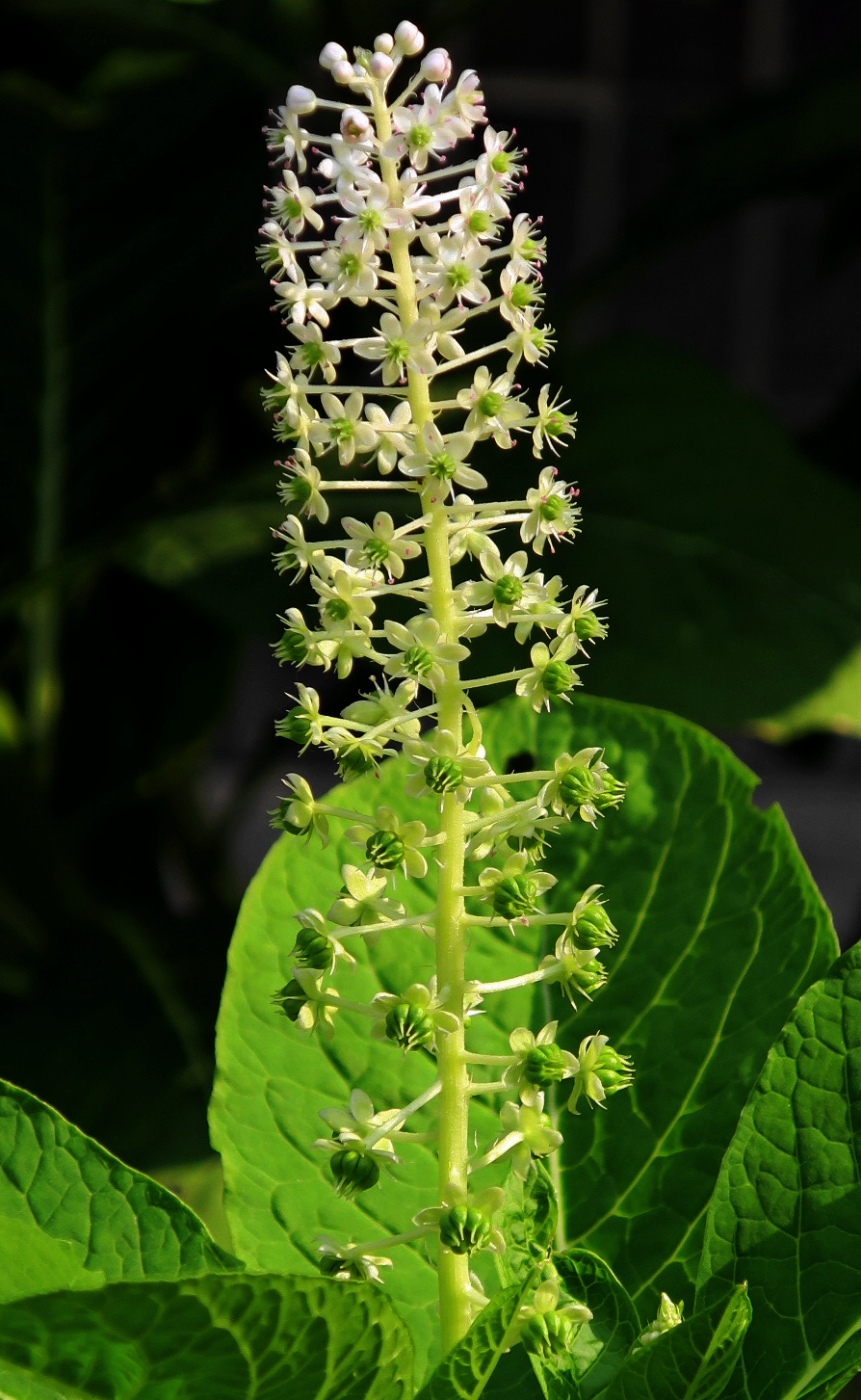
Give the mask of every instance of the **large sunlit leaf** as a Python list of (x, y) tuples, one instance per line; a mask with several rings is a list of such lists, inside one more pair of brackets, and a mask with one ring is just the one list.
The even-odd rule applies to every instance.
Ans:
[(240, 1264), (212, 1240), (200, 1220), (166, 1188), (123, 1164), (48, 1106), (19, 1088), (0, 1082), (0, 1303), (66, 1288), (90, 1290), (111, 1282), (150, 1279), (170, 1280), (240, 1268)]
[(304, 1400), (409, 1400), (413, 1392), (411, 1346), (406, 1328), (378, 1289), (332, 1281), (260, 1276), (232, 1280), (208, 1276), (182, 1283), (114, 1285), (93, 1294), (59, 1293), (0, 1307), (0, 1390), (7, 1400), (130, 1400), (142, 1394), (153, 1400), (251, 1400), (262, 1395), (300, 1397)]
[(729, 1392), (746, 1400), (775, 1400), (802, 1395), (827, 1400), (861, 1367), (861, 1290), (858, 1283), (861, 1239), (861, 948), (850, 950), (802, 999), (770, 1052), (724, 1160), (709, 1213), (697, 1292), (706, 1303), (730, 1281), (747, 1279), (755, 1317), (744, 1346), (742, 1363)]
[[(633, 783), (627, 803), (597, 830), (573, 823), (551, 849), (547, 865), (559, 878), (553, 902), (569, 909), (587, 884), (604, 883), (622, 939), (608, 957), (611, 985), (573, 1018), (559, 1005), (565, 1044), (576, 1051), (581, 1037), (599, 1029), (636, 1060), (635, 1089), (610, 1101), (608, 1109), (565, 1118), (566, 1145), (562, 1176), (568, 1243), (581, 1242), (608, 1260), (632, 1295), (642, 1291), (647, 1314), (660, 1289), (691, 1294), (703, 1219), (720, 1161), (767, 1050), (800, 992), (833, 961), (836, 945), (830, 922), (779, 814), (752, 807), (753, 777), (716, 740), (673, 716), (614, 702), (582, 698), (542, 720), (517, 703), (486, 713), (485, 739), (499, 767), (516, 757), (549, 766), (561, 750), (603, 742), (613, 769)], [(436, 1199), (435, 1164), (426, 1146), (407, 1147), (404, 1164), (353, 1203), (337, 1198), (315, 1140), (323, 1132), (319, 1109), (346, 1102), (353, 1087), (367, 1091), (377, 1109), (399, 1106), (431, 1084), (432, 1062), (369, 1039), (367, 1020), (339, 1012), (333, 1042), (307, 1041), (270, 1002), (291, 972), (296, 909), (329, 906), (339, 885), (339, 866), (362, 855), (342, 837), (346, 823), (333, 819), (330, 848), (286, 836), (274, 846), (248, 890), (232, 945), (218, 1036), (218, 1075), (211, 1113), (213, 1141), (224, 1163), (227, 1213), (236, 1250), (251, 1266), (269, 1271), (311, 1272), (320, 1233), (370, 1243), (405, 1228), (413, 1214)], [(358, 1001), (432, 975), (434, 949), (419, 932), (386, 934), (338, 983), (342, 995)], [(420, 1375), (434, 1335), (435, 1273), (423, 1246), (398, 1250), (388, 1288), (415, 1335)], [(542, 951), (540, 928), (471, 933), (467, 975), (487, 980), (531, 970)], [(470, 1044), (493, 1054), (506, 1051), (509, 1030), (550, 1019), (543, 997), (525, 990), (487, 999)], [(330, 796), (337, 807), (386, 804), (412, 817), (433, 814), (403, 795), (405, 768), (399, 763)], [(399, 883), (397, 892), (411, 909), (431, 908), (431, 887)], [(480, 1143), (492, 1140), (498, 1119), (479, 1107), (473, 1122)]]
[(560, 879), (550, 896), (555, 907), (570, 908), (586, 886), (601, 883), (620, 934), (618, 945), (606, 955), (609, 985), (571, 1015), (557, 1002), (561, 1042), (576, 1053), (582, 1037), (598, 1030), (635, 1061), (634, 1087), (609, 1100), (603, 1110), (582, 1107), (576, 1120), (565, 1114), (561, 1193), (568, 1244), (583, 1244), (609, 1262), (645, 1316), (653, 1312), (660, 1290), (691, 1300), (706, 1210), (724, 1151), (772, 1042), (798, 997), (830, 964), (838, 950), (831, 921), (778, 809), (760, 810), (750, 800), (757, 780), (724, 746), (702, 730), (673, 716), (635, 706), (578, 696), (572, 706), (539, 720), (526, 707), (502, 706), (488, 715), (484, 736), (499, 768), (514, 756), (549, 768), (559, 751), (604, 744), (610, 769), (631, 783), (626, 802), (594, 830), (580, 822), (566, 828), (550, 847), (549, 867)]
[[(487, 1392), (492, 1377), (501, 1360), (516, 1344), (518, 1314), (538, 1276), (532, 1271), (527, 1271), (517, 1285), (510, 1286), (497, 1295), (480, 1314), (464, 1338), (446, 1355), (415, 1400), (477, 1400)], [(511, 1386), (505, 1386), (493, 1391), (496, 1400), (503, 1400)]]

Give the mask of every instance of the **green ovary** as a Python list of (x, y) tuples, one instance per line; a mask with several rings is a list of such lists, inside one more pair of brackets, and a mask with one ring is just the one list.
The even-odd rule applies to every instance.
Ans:
[(503, 606), (512, 606), (520, 602), (523, 594), (523, 585), (521, 580), (513, 575), (505, 575), (495, 583), (493, 590), (493, 601)]
[(452, 480), (459, 465), (449, 453), (441, 452), (430, 457), (428, 472), (431, 477), (443, 482), (448, 482)]
[(410, 147), (416, 150), (426, 148), (430, 143), (432, 139), (432, 131), (427, 125), (420, 123), (416, 123), (411, 129), (408, 135), (408, 143)]

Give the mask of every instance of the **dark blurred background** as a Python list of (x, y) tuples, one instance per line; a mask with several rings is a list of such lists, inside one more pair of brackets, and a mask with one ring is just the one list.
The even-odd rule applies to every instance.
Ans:
[[(279, 521), (273, 444), (259, 393), (283, 337), (254, 254), (268, 162), (260, 129), (293, 80), (324, 88), (315, 57), (324, 41), (367, 42), (406, 15), (386, 0), (353, 5), (315, 0), (4, 0), (2, 45), (3, 557), (0, 569), (0, 1074), (43, 1096), (129, 1162), (146, 1169), (204, 1158), (213, 1030), (227, 946), (242, 890), (272, 839), (267, 814), (296, 755), (272, 734), (292, 679), (271, 660), (279, 612), (299, 595), (271, 572), (269, 527)], [(763, 777), (763, 801), (781, 800), (847, 945), (861, 933), (861, 496), (855, 422), (861, 406), (861, 6), (850, 0), (570, 0), (555, 20), (512, 0), (416, 0), (408, 14), (463, 67), (480, 70), (494, 126), (517, 129), (530, 154), (524, 208), (544, 215), (548, 240), (547, 311), (561, 347), (549, 370), (581, 415), (579, 437), (565, 467), (581, 484), (585, 533), (555, 564), (571, 584), (597, 585), (610, 604), (611, 636), (587, 672), (591, 691), (670, 708), (715, 730)], [(513, 486), (536, 472), (527, 442), (504, 460)]]

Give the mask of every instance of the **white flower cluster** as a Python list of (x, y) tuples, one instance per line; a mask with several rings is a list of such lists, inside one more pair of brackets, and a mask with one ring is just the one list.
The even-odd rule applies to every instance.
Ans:
[[(438, 1051), (448, 1037), (459, 1037), (484, 996), (533, 982), (556, 983), (569, 998), (588, 996), (606, 980), (598, 957), (617, 935), (594, 886), (570, 913), (543, 914), (539, 902), (556, 880), (536, 867), (550, 834), (576, 816), (593, 824), (624, 797), (597, 748), (560, 756), (552, 770), (498, 776), (485, 757), (474, 691), (507, 680), (538, 710), (569, 698), (588, 645), (607, 634), (596, 592), (582, 586), (566, 601), (562, 581), (529, 561), (573, 537), (578, 526), (577, 492), (544, 457), (573, 437), (576, 419), (545, 384), (531, 407), (515, 377), (519, 367), (542, 365), (553, 346), (552, 331), (541, 325), (544, 243), (538, 223), (509, 209), (525, 166), (511, 134), (487, 125), (478, 76), (469, 70), (454, 81), (448, 53), (432, 48), (394, 99), (388, 93), (406, 58), (417, 58), (425, 45), (416, 27), (406, 21), (350, 60), (341, 45), (326, 44), (320, 62), (351, 100), (322, 99), (305, 87), (292, 87), (268, 137), (282, 177), (269, 194), (260, 255), (293, 343), (278, 359), (266, 397), (279, 439), (292, 445), (281, 492), (290, 513), (276, 532), (278, 569), (309, 580), (317, 599), (313, 620), (291, 606), (276, 653), (282, 661), (348, 673), (360, 662), (377, 672), (370, 693), (338, 715), (324, 715), (317, 692), (302, 684), (279, 731), (302, 745), (322, 745), (335, 755), (343, 778), (359, 777), (402, 748), (413, 770), (406, 791), (434, 799), (438, 822), (402, 821), (388, 808), (354, 816), (348, 838), (364, 849), (364, 859), (342, 867), (342, 889), (327, 912), (302, 910), (292, 980), (276, 998), (294, 1023), (330, 1033), (337, 1008), (368, 1015), (378, 1035), (408, 1050)], [(454, 884), (463, 931), (470, 926), (558, 925), (550, 953), (532, 974), (498, 983), (465, 983), (454, 1003), (444, 975), (363, 1006), (342, 998), (328, 983), (339, 963), (352, 963), (344, 942), (410, 928), (435, 937), (434, 914), (410, 917), (391, 889), (398, 878), (425, 876), (430, 850), (457, 864), (450, 819), (459, 810), (460, 856), (485, 865), (475, 886)], [(544, 1110), (544, 1091), (570, 1077), (572, 1112), (583, 1097), (596, 1104), (631, 1081), (630, 1064), (596, 1034), (582, 1042), (578, 1057), (556, 1047), (554, 1022), (537, 1036), (516, 1031), (505, 1066), (502, 1080), (470, 1091), (516, 1096), (502, 1105), (500, 1135), (471, 1170), (505, 1157), (521, 1175), (562, 1137)], [(407, 1108), (376, 1114), (364, 1096), (354, 1094), (350, 1110), (325, 1110), (333, 1175), (343, 1195), (373, 1187), (399, 1142), (429, 1137), (402, 1126), (440, 1090), (439, 1082)], [(422, 1213), (404, 1239), (438, 1228), (443, 1245), (454, 1254), (501, 1246), (487, 1193), (472, 1198), (454, 1179), (442, 1204)], [(522, 499), (482, 500), (488, 479), (471, 461), (484, 443), (510, 452), (520, 434), (530, 437), (538, 478)], [(474, 640), (492, 626), (512, 630), (516, 642), (530, 645), (529, 664), (500, 675), (461, 679)], [(316, 800), (304, 779), (292, 773), (275, 824), (327, 840), (329, 819), (345, 815)], [(332, 493), (376, 491), (409, 505), (398, 521), (385, 509), (364, 520), (345, 514), (332, 538), (317, 537), (329, 523)], [(378, 1277), (383, 1258), (325, 1242), (323, 1253), (337, 1277)], [(372, 334), (354, 335), (351, 307), (371, 308)], [(459, 162), (454, 151), (483, 127), (480, 154)], [(506, 528), (518, 532), (518, 548), (506, 553), (497, 540)], [(333, 130), (311, 133), (306, 121), (328, 114)], [(337, 310), (345, 312), (345, 335), (332, 330)], [(388, 600), (397, 615), (380, 616)]]

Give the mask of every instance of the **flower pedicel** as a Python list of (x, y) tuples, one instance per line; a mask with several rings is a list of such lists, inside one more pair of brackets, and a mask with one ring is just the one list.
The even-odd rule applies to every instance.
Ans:
[[(509, 212), (525, 166), (512, 134), (489, 126), (476, 72), (453, 77), (450, 57), (406, 21), (353, 54), (330, 42), (320, 55), (342, 101), (294, 85), (267, 136), (281, 179), (269, 192), (261, 255), (290, 338), (265, 395), (279, 439), (291, 446), (280, 494), (290, 513), (277, 531), (279, 570), (309, 577), (317, 598), (313, 617), (288, 609), (278, 659), (348, 675), (357, 664), (376, 675), (367, 696), (335, 716), (322, 713), (317, 692), (302, 684), (279, 730), (295, 742), (331, 750), (345, 779), (362, 776), (402, 749), (412, 770), (410, 821), (383, 807), (372, 817), (317, 801), (306, 781), (291, 773), (274, 824), (327, 842), (329, 820), (347, 818), (356, 852), (327, 908), (300, 910), (291, 979), (274, 1000), (301, 1031), (335, 1035), (338, 1009), (368, 1017), (368, 1033), (428, 1059), (429, 1083), (411, 1104), (376, 1108), (362, 1091), (322, 1114), (330, 1133), (321, 1140), (337, 1192), (350, 1198), (379, 1186), (392, 1162), (408, 1164), (413, 1143), (435, 1143), (439, 1164), (439, 1193), (398, 1236), (365, 1242), (320, 1241), (320, 1268), (336, 1278), (379, 1281), (395, 1245), (437, 1241), (442, 1348), (452, 1348), (486, 1300), (469, 1269), (471, 1254), (506, 1246), (495, 1222), (504, 1193), (481, 1182), (482, 1168), (503, 1160), (520, 1176), (557, 1151), (563, 1137), (548, 1096), (561, 1092), (570, 1110), (599, 1105), (631, 1082), (631, 1065), (596, 1029), (574, 1053), (555, 1045), (556, 1023), (511, 1034), (511, 1054), (483, 1056), (466, 1049), (470, 1022), (486, 999), (528, 984), (555, 984), (574, 1003), (604, 983), (601, 956), (617, 936), (596, 886), (586, 891), (572, 912), (542, 912), (542, 901), (555, 879), (537, 867), (554, 831), (576, 819), (595, 823), (625, 795), (596, 749), (561, 755), (550, 770), (497, 775), (485, 756), (476, 701), (482, 688), (507, 681), (538, 710), (569, 700), (590, 645), (606, 633), (596, 593), (582, 587), (567, 601), (561, 581), (540, 568), (578, 529), (577, 491), (560, 474), (556, 457), (574, 435), (576, 418), (545, 385), (532, 406), (515, 378), (521, 367), (542, 366), (555, 342), (541, 320), (545, 241), (528, 214)], [(341, 974), (351, 941), (418, 937), (434, 940), (436, 976), (365, 1004), (349, 999)], [(490, 983), (469, 979), (469, 931), (480, 925), (515, 935), (525, 923), (545, 927), (550, 952), (531, 973)], [(561, 1296), (551, 1267), (522, 1318), (521, 1339), (541, 1356), (566, 1347), (590, 1310)], [(506, 454), (518, 439), (531, 442), (538, 477), (523, 499), (487, 499), (488, 481), (472, 460), (480, 443)], [(473, 640), (492, 626), (510, 630), (529, 651), (522, 666), (503, 674), (463, 679)], [(493, 1140), (471, 1151), (470, 1102), (478, 1095), (497, 1098), (501, 1125)], [(436, 872), (433, 911), (409, 916), (398, 897), (400, 884)], [(363, 308), (362, 335), (338, 334), (339, 307)], [(380, 490), (404, 505), (397, 518), (371, 504)], [(474, 882), (464, 872), (469, 859), (485, 867)], [(461, 157), (459, 148), (478, 135), (478, 153)], [(352, 503), (334, 528), (338, 495)], [(370, 493), (370, 509), (361, 517), (354, 504)]]

